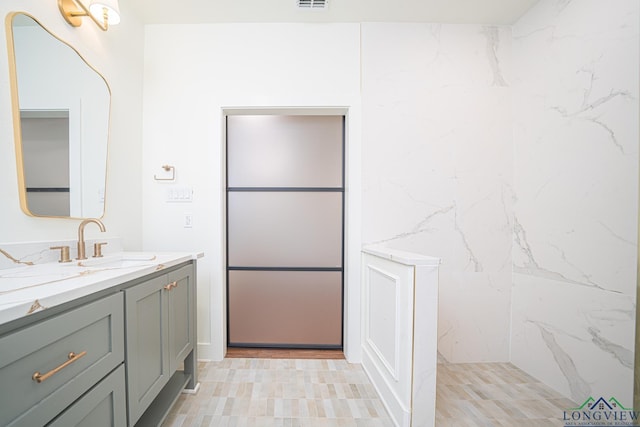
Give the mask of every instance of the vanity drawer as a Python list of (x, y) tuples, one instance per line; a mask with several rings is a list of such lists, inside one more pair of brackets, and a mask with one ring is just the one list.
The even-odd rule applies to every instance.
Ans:
[[(124, 327), (123, 298), (120, 292), (113, 295), (53, 317), (16, 332), (0, 338), (0, 426), (34, 426), (46, 424), (124, 361)], [(36, 373), (40, 373), (40, 382), (33, 379)], [(75, 358), (69, 358), (71, 352), (76, 354)]]
[(51, 423), (47, 427), (68, 427), (72, 426), (81, 427), (126, 427), (126, 404), (125, 381), (125, 372), (124, 364), (123, 364), (77, 401)]

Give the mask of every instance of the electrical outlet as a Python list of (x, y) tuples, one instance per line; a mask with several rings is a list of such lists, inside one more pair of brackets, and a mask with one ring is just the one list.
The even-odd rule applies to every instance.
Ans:
[(193, 226), (193, 217), (191, 213), (185, 213), (184, 216), (184, 222), (183, 224), (184, 228), (192, 228)]

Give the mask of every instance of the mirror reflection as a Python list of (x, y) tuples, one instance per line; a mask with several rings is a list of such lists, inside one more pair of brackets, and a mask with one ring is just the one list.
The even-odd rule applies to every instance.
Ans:
[(29, 15), (18, 13), (12, 16), (9, 48), (10, 62), (12, 66), (12, 86), (18, 172), (22, 208), (28, 215), (84, 218), (103, 216), (104, 204), (110, 100), (110, 91), (104, 78), (85, 62), (77, 51), (51, 34)]

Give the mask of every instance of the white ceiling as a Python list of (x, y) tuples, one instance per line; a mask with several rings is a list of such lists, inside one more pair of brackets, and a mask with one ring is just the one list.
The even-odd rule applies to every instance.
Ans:
[(509, 24), (514, 22), (527, 11), (536, 0), (328, 0), (328, 10), (299, 10), (296, 6), (296, 0), (179, 0), (120, 0), (120, 6), (127, 2), (127, 8), (132, 8), (145, 24), (184, 24), (234, 22), (414, 22), (447, 23)]

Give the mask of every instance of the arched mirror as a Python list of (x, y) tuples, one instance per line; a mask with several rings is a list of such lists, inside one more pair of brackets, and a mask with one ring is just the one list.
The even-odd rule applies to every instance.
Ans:
[(82, 58), (76, 50), (53, 35), (31, 16), (21, 13), (12, 13), (7, 18), (7, 29), (17, 163), (21, 207), (26, 214), (34, 216), (87, 218), (103, 216), (104, 209), (110, 105), (110, 90), (104, 78)]

